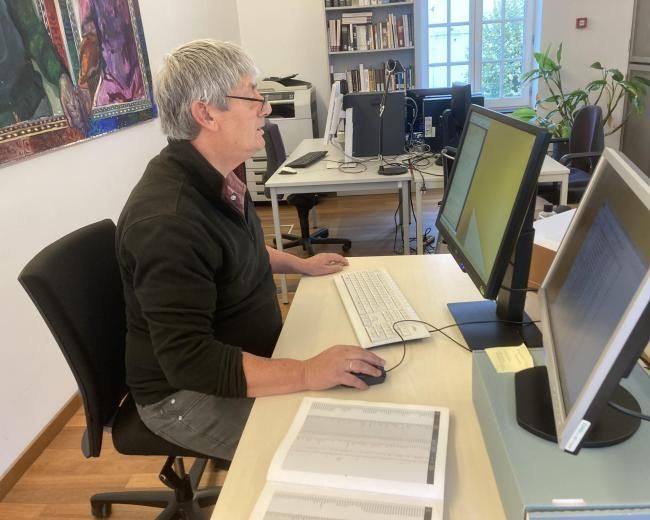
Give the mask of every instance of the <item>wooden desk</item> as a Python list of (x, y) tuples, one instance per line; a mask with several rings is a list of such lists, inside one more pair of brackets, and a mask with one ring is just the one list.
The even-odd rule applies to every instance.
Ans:
[[(247, 519), (262, 489), (272, 456), (286, 433), (302, 398), (307, 395), (337, 398), (448, 406), (451, 413), (445, 492), (445, 518), (456, 520), (502, 520), (505, 516), (472, 402), (471, 353), (462, 349), (440, 334), (435, 334), (429, 339), (407, 343), (406, 356), (402, 364), (388, 374), (385, 382), (362, 392), (346, 388), (261, 398), (256, 400), (213, 514), (212, 519)], [(454, 323), (446, 307), (447, 301), (478, 300), (479, 294), (467, 275), (463, 274), (450, 255), (349, 258), (352, 268), (384, 267), (389, 271), (421, 318), (437, 326)], [(335, 343), (356, 344), (356, 338), (330, 276), (314, 278), (302, 277), (273, 357), (309, 358)], [(402, 355), (402, 345), (381, 347), (374, 350), (387, 361), (387, 369), (396, 364)], [(450, 335), (462, 342), (459, 331), (449, 328)]]
[[(443, 171), (441, 166), (434, 165), (433, 160), (430, 165), (425, 168), (419, 168), (428, 174), (414, 171), (413, 178), (415, 185), (416, 197), (415, 210), (417, 221), (416, 230), (417, 254), (423, 254), (423, 235), (422, 231), (423, 227), (422, 219), (423, 215), (422, 200), (422, 187), (443, 189)], [(540, 173), (539, 182), (560, 182), (561, 186), (560, 195), (560, 204), (566, 205), (568, 195), (569, 169), (564, 166), (547, 155), (544, 160)]]
[[(275, 237), (278, 250), (282, 250), (281, 230), (278, 206), (278, 201), (281, 195), (296, 193), (339, 192), (386, 188), (401, 190), (402, 198), (402, 222), (409, 222), (409, 205), (408, 196), (410, 188), (411, 174), (407, 173), (391, 176), (377, 174), (378, 162), (372, 161), (366, 164), (367, 170), (356, 173), (326, 167), (332, 163), (325, 160), (339, 161), (343, 160), (343, 152), (332, 144), (324, 148), (322, 139), (304, 139), (288, 158), (286, 163), (311, 151), (327, 149), (329, 154), (323, 159), (303, 169), (298, 169), (297, 174), (283, 175), (274, 173), (264, 185), (270, 189)], [(280, 278), (284, 303), (288, 302), (286, 278), (283, 274)], [(403, 234), (403, 250), (406, 255), (410, 253), (408, 229)]]

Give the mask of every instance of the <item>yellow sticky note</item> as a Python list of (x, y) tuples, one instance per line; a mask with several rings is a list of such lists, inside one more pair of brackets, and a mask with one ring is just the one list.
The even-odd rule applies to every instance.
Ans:
[(500, 373), (517, 372), (534, 366), (533, 360), (525, 344), (518, 345), (520, 346), (487, 348), (485, 351), (492, 363), (496, 371)]

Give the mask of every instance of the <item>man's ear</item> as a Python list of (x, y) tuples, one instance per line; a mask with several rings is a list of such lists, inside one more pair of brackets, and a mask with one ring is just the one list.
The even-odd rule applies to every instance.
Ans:
[(193, 101), (191, 105), (191, 112), (194, 119), (198, 125), (212, 131), (219, 129), (219, 119), (217, 113), (217, 109), (206, 103), (201, 101)]

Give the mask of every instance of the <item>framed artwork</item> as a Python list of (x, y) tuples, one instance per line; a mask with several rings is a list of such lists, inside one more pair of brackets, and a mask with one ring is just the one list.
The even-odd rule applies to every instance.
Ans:
[(156, 117), (156, 108), (153, 102), (151, 75), (137, 0), (0, 0), (0, 113), (0, 165), (59, 147), (101, 135)]

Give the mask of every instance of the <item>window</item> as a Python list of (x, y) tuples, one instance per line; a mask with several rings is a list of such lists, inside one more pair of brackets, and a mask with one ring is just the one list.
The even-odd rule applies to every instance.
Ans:
[(426, 12), (420, 15), (421, 24), (426, 24), (426, 31), (420, 30), (420, 34), (426, 34), (427, 45), (421, 55), (421, 59), (428, 73), (422, 80), (427, 87), (448, 87), (454, 82), (470, 82), (473, 90), (482, 92), (486, 98), (486, 105), (497, 108), (528, 105), (530, 101), (530, 85), (520, 83), (521, 74), (532, 67), (532, 55), (533, 23), (535, 11), (534, 0), (421, 0)]

